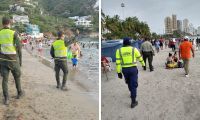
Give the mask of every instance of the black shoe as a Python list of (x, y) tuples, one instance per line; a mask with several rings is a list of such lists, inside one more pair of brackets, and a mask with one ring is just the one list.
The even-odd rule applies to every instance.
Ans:
[(138, 105), (138, 101), (133, 102), (131, 104), (131, 108), (133, 108), (137, 106)]
[(62, 85), (61, 90), (66, 91), (68, 91), (68, 88), (66, 86), (63, 86)]
[(150, 72), (155, 71), (152, 69), (150, 69)]
[(18, 99), (22, 98), (25, 94), (25, 92), (24, 91), (20, 91), (19, 93), (18, 91), (18, 94), (16, 98), (17, 99)]
[(146, 71), (146, 67), (142, 67), (144, 68), (142, 69)]
[(59, 88), (61, 87), (60, 83), (59, 86), (58, 84), (56, 88), (60, 89)]
[(4, 98), (4, 105), (9, 105), (9, 99), (8, 98)]

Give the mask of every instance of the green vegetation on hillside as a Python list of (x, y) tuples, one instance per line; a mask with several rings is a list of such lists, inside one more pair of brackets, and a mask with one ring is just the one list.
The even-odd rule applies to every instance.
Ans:
[[(41, 32), (49, 32), (56, 33), (57, 30), (62, 29), (67, 29), (76, 30), (77, 28), (75, 25), (73, 20), (66, 18), (69, 16), (73, 16), (77, 15), (78, 16), (91, 15), (93, 16), (92, 23), (94, 24), (93, 28), (89, 29), (80, 29), (80, 32), (85, 31), (89, 31), (87, 32), (94, 31), (98, 31), (98, 12), (95, 12), (94, 8), (92, 8), (93, 6), (96, 2), (96, 0), (80, 0), (82, 1), (76, 0), (29, 0), (31, 1), (38, 2), (38, 4), (33, 4), (37, 6), (35, 7), (34, 7), (30, 5), (24, 4), (24, 0), (1, 0), (0, 3), (0, 16), (7, 14), (11, 17), (13, 14), (24, 15), (28, 15), (31, 23), (39, 25)], [(17, 4), (25, 8), (25, 13), (13, 12), (9, 12), (9, 5), (14, 5), (12, 4)], [(23, 27), (25, 26), (21, 25), (15, 25), (19, 28), (16, 29), (21, 31), (18, 32), (23, 32), (24, 28)], [(66, 14), (67, 11), (70, 11), (70, 14)], [(43, 14), (40, 13), (43, 12)]]
[(39, 2), (44, 9), (44, 10), (53, 15), (65, 17), (74, 16), (85, 16), (90, 15), (94, 13), (94, 9), (93, 6), (95, 5), (96, 1), (97, 0), (39, 0)]

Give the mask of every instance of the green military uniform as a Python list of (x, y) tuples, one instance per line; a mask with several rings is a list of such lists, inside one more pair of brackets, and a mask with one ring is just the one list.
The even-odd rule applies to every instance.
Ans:
[(15, 32), (15, 31), (8, 29), (10, 28), (5, 28), (0, 31), (0, 60), (1, 70), (1, 74), (3, 78), (2, 86), (3, 90), (3, 94), (5, 99), (8, 99), (8, 82), (9, 72), (11, 71), (14, 77), (15, 82), (18, 94), (18, 96), (23, 93), (22, 92), (20, 81), (21, 73), (20, 69), (21, 61), (21, 46), (20, 41), (18, 36)]
[(67, 62), (67, 48), (64, 40), (56, 40), (52, 45), (51, 49), (51, 53), (50, 51), (52, 57), (54, 58), (55, 62), (55, 71), (56, 75), (55, 73), (57, 84), (57, 88), (60, 88), (60, 76), (59, 78), (60, 69), (62, 70), (64, 75), (63, 76), (62, 86), (61, 89), (63, 89), (64, 88), (66, 84), (68, 71)]

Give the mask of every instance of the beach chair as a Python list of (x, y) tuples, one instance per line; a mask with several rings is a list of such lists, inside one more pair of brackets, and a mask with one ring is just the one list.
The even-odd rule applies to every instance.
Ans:
[(104, 75), (105, 72), (106, 78), (108, 81), (108, 75), (107, 74), (110, 70), (111, 72), (111, 66), (112, 58), (108, 57), (102, 57), (101, 60), (101, 67)]
[(113, 70), (112, 62), (113, 62), (111, 57), (106, 57), (106, 58), (109, 62), (109, 67), (110, 71)]

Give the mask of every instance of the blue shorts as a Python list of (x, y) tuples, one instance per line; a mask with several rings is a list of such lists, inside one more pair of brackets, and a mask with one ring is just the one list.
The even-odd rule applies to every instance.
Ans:
[(72, 58), (72, 63), (73, 65), (77, 65), (78, 63), (78, 59), (76, 58)]

